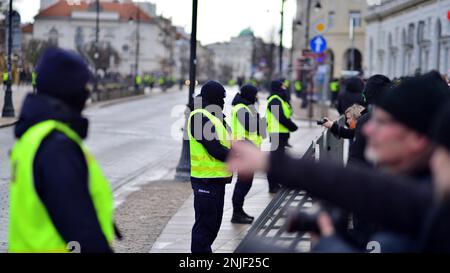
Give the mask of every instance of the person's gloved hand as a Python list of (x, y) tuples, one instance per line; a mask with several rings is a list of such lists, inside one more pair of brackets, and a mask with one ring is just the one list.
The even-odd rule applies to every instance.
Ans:
[(335, 230), (334, 225), (331, 218), (328, 213), (324, 212), (321, 212), (317, 220), (318, 227), (319, 225), (320, 234), (310, 233), (311, 239), (311, 243), (313, 246), (317, 244), (322, 237), (329, 237), (335, 234)]
[(250, 175), (257, 171), (267, 171), (269, 163), (269, 159), (268, 154), (263, 152), (258, 148), (254, 145), (245, 141), (234, 141), (231, 150), (229, 154), (228, 163), (229, 170), (233, 172), (236, 171), (242, 175)]
[(331, 129), (332, 125), (333, 127), (333, 122), (329, 119), (326, 117), (323, 119), (327, 121), (322, 125), (328, 129)]

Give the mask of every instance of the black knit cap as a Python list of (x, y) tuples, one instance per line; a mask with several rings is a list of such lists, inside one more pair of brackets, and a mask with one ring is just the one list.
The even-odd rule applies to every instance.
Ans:
[(391, 80), (387, 77), (383, 75), (374, 75), (368, 79), (365, 85), (365, 87), (363, 91), (363, 95), (365, 99), (367, 104), (373, 104), (381, 98), (389, 89), (392, 85), (392, 84)]
[(242, 97), (252, 103), (255, 103), (256, 101), (256, 97), (258, 92), (257, 88), (250, 84), (248, 84), (241, 87), (240, 92)]
[(443, 81), (438, 72), (431, 72), (424, 75), (408, 78), (403, 81), (397, 86), (388, 91), (375, 105), (381, 108), (393, 116), (394, 119), (410, 128), (415, 130), (428, 136), (432, 136), (432, 128), (439, 110), (446, 102), (450, 95), (450, 90), (446, 83)]
[(65, 50), (58, 48), (50, 48), (45, 51), (40, 59), (36, 69), (37, 75), (36, 85), (38, 94), (44, 94), (61, 100), (74, 110), (80, 112), (84, 106), (89, 94), (86, 88), (86, 86), (92, 75), (91, 74), (86, 63), (80, 55), (74, 52)]
[(210, 81), (205, 84), (202, 87), (200, 92), (200, 96), (208, 101), (213, 104), (219, 105), (223, 104), (223, 99), (224, 99), (226, 95), (226, 91), (224, 87), (219, 83), (215, 81)]
[(450, 121), (450, 104), (448, 101), (448, 103), (444, 105), (440, 111), (438, 113), (436, 122), (434, 127), (433, 134), (433, 138), (436, 143), (444, 147), (450, 152), (450, 125), (449, 127)]
[(344, 83), (346, 91), (352, 93), (360, 93), (363, 91), (364, 87), (364, 83), (361, 78), (357, 77), (352, 77), (347, 79), (346, 79)]

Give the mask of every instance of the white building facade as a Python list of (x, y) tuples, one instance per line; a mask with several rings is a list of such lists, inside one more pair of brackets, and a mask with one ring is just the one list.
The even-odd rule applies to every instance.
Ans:
[(211, 44), (206, 46), (214, 53), (214, 63), (217, 71), (219, 74), (223, 70), (224, 66), (228, 67), (232, 69), (232, 79), (237, 79), (239, 76), (248, 79), (252, 76), (252, 59), (254, 48), (254, 40), (255, 38), (253, 32), (249, 29), (245, 29), (236, 37), (232, 37), (229, 42)]
[[(101, 46), (107, 45), (112, 47), (118, 54), (120, 60), (107, 72), (114, 72), (124, 74), (134, 74), (138, 39), (137, 30), (139, 24), (139, 73), (151, 73), (160, 71), (163, 60), (167, 55), (166, 48), (161, 44), (162, 35), (155, 18), (150, 16), (131, 2), (124, 2), (120, 3), (109, 1), (101, 1), (99, 42)], [(42, 9), (35, 18), (33, 33), (33, 39), (51, 41), (60, 47), (71, 50), (76, 50), (81, 46), (95, 41), (96, 33), (96, 15), (95, 2), (89, 1), (83, 1), (78, 5), (70, 5), (64, 0), (60, 0), (46, 8)]]
[(431, 70), (437, 70), (444, 74), (450, 75), (450, 0), (382, 0), (380, 4), (369, 7), (366, 17), (367, 24), (366, 31), (366, 49), (365, 60), (367, 75), (384, 74), (393, 78), (427, 72)]

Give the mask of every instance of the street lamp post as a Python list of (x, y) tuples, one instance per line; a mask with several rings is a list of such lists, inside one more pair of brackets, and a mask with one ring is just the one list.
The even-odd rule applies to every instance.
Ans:
[(3, 118), (4, 117), (14, 117), (15, 115), (12, 98), (12, 91), (11, 87), (12, 83), (12, 72), (11, 74), (12, 66), (12, 62), (11, 58), (12, 50), (12, 28), (13, 6), (13, 0), (10, 0), (9, 5), (9, 10), (8, 23), (9, 21), (8, 30), (8, 47), (7, 64), (7, 68), (8, 78), (6, 84), (5, 94), (4, 99), (4, 105), (2, 113)]
[[(135, 52), (136, 50), (135, 59), (135, 82), (139, 74), (139, 64), (140, 44), (140, 10), (138, 6), (136, 6), (136, 11), (137, 9), (136, 16), (136, 47)], [(136, 93), (139, 89), (139, 87), (137, 83), (135, 83), (136, 89)]]
[(98, 70), (99, 50), (99, 43), (100, 23), (100, 0), (96, 0), (96, 25), (95, 40), (95, 44), (94, 49), (95, 47), (94, 60), (94, 74), (95, 72), (94, 80), (94, 84), (93, 93), (97, 95), (98, 96), (97, 91), (98, 93)]
[(279, 55), (279, 73), (281, 78), (283, 75), (283, 52), (284, 50), (283, 45), (283, 41), (284, 23), (284, 5), (286, 0), (282, 0), (281, 13), (281, 19), (280, 36)]
[(185, 123), (182, 150), (181, 157), (178, 165), (176, 169), (176, 175), (175, 177), (177, 180), (187, 182), (190, 178), (190, 156), (189, 141), (187, 137), (187, 129), (188, 119), (190, 112), (193, 108), (194, 100), (193, 96), (195, 91), (196, 83), (196, 72), (197, 60), (196, 56), (197, 38), (197, 22), (198, 0), (193, 0), (192, 23), (192, 28), (190, 40), (190, 69), (189, 88), (189, 92), (188, 103), (186, 111), (186, 119)]

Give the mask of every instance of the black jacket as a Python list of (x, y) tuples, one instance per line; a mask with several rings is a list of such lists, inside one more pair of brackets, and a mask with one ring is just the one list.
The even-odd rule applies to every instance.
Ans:
[[(314, 197), (328, 201), (352, 213), (363, 220), (380, 223), (385, 229), (407, 235), (419, 242), (419, 251), (426, 252), (443, 252), (450, 253), (450, 200), (440, 204), (433, 203), (432, 188), (429, 183), (420, 183), (407, 177), (393, 176), (373, 171), (350, 168), (345, 169), (331, 164), (323, 163), (318, 164), (312, 161), (301, 159), (293, 159), (285, 155), (272, 155), (270, 161), (270, 175), (275, 176), (280, 183), (289, 188), (308, 191)], [(416, 177), (427, 179), (419, 173)]]
[(237, 113), (238, 121), (242, 124), (246, 131), (253, 133), (257, 132), (256, 133), (264, 138), (266, 137), (266, 128), (264, 122), (261, 118), (254, 105), (254, 104), (244, 98), (238, 93), (233, 100), (232, 105), (235, 106), (239, 104), (243, 104), (250, 108), (251, 112), (247, 111), (245, 108), (241, 108)]
[[(270, 109), (279, 109), (279, 111), (273, 111), (272, 113), (275, 118), (279, 121), (279, 123), (286, 127), (290, 132), (294, 132), (298, 129), (297, 125), (290, 119), (286, 118), (284, 114), (281, 113), (283, 113), (282, 102), (278, 99), (274, 99), (268, 104), (267, 108)], [(283, 100), (284, 99), (287, 103), (289, 100), (288, 101), (285, 94), (275, 93), (277, 92), (272, 92), (271, 96), (276, 95), (280, 96)], [(272, 108), (274, 107), (279, 107), (277, 108)]]
[(353, 139), (355, 135), (355, 129), (351, 129), (341, 126), (336, 122), (335, 121), (330, 129), (331, 133), (337, 137), (340, 138), (353, 140)]
[[(75, 241), (80, 243), (82, 252), (113, 252), (110, 247), (100, 227), (88, 188), (88, 173), (86, 161), (83, 153), (78, 145), (62, 133), (55, 131), (45, 138), (37, 151), (33, 165), (34, 182), (37, 193), (47, 210), (56, 228), (66, 242)], [(83, 138), (87, 137), (88, 121), (78, 113), (74, 113), (57, 100), (40, 95), (28, 95), (24, 102), (19, 120), (15, 128), (15, 137), (19, 138), (31, 127), (40, 122), (48, 120), (56, 120), (66, 123)]]
[(362, 131), (364, 126), (370, 119), (370, 113), (365, 109), (362, 116), (357, 121), (353, 139), (349, 148), (349, 155), (348, 159), (347, 166), (361, 166), (371, 168), (374, 166), (369, 162), (368, 162), (365, 156), (366, 143), (367, 141), (365, 136)]
[[(227, 159), (229, 152), (229, 150), (220, 143), (219, 138), (215, 132), (215, 128), (207, 117), (200, 113), (197, 113), (191, 118), (190, 127), (191, 132), (194, 138), (201, 144), (202, 144), (210, 155), (218, 160), (225, 162)], [(208, 181), (223, 183), (231, 183), (232, 178), (215, 178), (211, 179), (208, 179)], [(225, 121), (225, 115), (222, 113), (211, 113), (217, 117), (222, 116), (222, 120), (224, 125), (229, 132), (231, 132), (230, 128)], [(195, 98), (201, 100), (201, 107), (206, 108), (212, 104), (205, 99), (200, 97)], [(205, 180), (191, 177), (191, 181), (196, 182), (201, 182)], [(210, 136), (204, 134), (204, 133), (209, 131), (213, 134)], [(198, 124), (199, 121), (202, 124)], [(208, 128), (206, 130), (203, 128)]]

